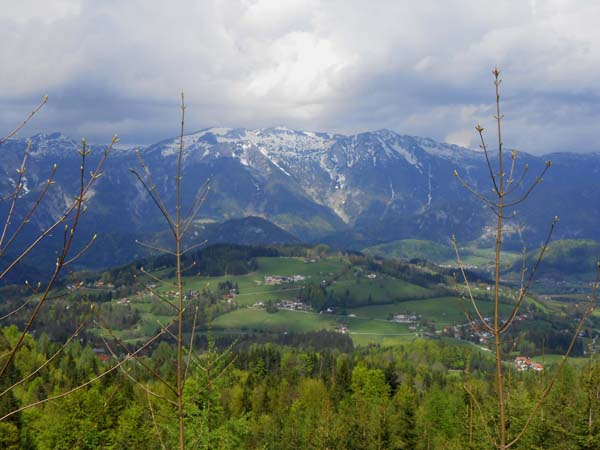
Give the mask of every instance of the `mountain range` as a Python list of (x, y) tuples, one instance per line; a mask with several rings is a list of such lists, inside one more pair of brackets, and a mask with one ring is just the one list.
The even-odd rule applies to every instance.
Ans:
[[(358, 249), (399, 239), (413, 238), (444, 242), (454, 233), (461, 242), (491, 239), (494, 213), (464, 188), (453, 174), (455, 170), (476, 190), (492, 194), (489, 173), (483, 153), (425, 138), (401, 135), (387, 129), (350, 135), (310, 132), (277, 127), (257, 130), (222, 128), (209, 128), (184, 136), (182, 192), (184, 211), (200, 185), (210, 178), (211, 192), (203, 208), (197, 227), (212, 223), (227, 223), (219, 234), (219, 242), (240, 240), (240, 229), (249, 225), (240, 218), (253, 217), (254, 235), (266, 241), (283, 241), (325, 242), (337, 247)], [(516, 209), (514, 219), (507, 221), (507, 245), (520, 245), (521, 237), (530, 245), (538, 245), (544, 238), (555, 214), (562, 217), (555, 237), (600, 239), (600, 182), (600, 154), (558, 153), (541, 157), (520, 153), (515, 170), (515, 179), (528, 167), (523, 185), (514, 191), (514, 199), (523, 194), (550, 158), (553, 163), (551, 169), (524, 204)], [(88, 208), (82, 223), (82, 234), (98, 233), (98, 242), (85, 264), (92, 266), (110, 265), (132, 259), (129, 250), (135, 238), (159, 234), (165, 227), (163, 218), (129, 169), (141, 167), (134, 149), (115, 149), (108, 157), (102, 177), (88, 197)], [(57, 168), (56, 183), (26, 230), (23, 240), (58, 216), (74, 193), (79, 181), (79, 143), (60, 133), (31, 136), (31, 152), (20, 202), (22, 207), (35, 201), (37, 192), (56, 162)], [(175, 175), (179, 138), (171, 138), (138, 150), (167, 205), (175, 205)], [(16, 172), (27, 144), (25, 139), (13, 139), (0, 146), (0, 192), (7, 193), (14, 189)], [(92, 146), (90, 168), (106, 145)], [(3, 202), (0, 206), (4, 215), (10, 204)], [(505, 167), (510, 167), (510, 152), (506, 153)]]

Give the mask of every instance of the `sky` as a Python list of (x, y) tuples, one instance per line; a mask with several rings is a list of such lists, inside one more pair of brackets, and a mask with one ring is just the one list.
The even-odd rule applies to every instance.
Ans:
[(480, 122), (491, 144), (493, 140), (495, 97), (491, 71), (496, 65), (502, 71), (501, 95), (505, 145), (537, 155), (558, 151), (583, 152), (600, 151), (600, 9), (600, 2), (589, 0), (416, 1), (390, 0), (207, 0), (167, 2), (163, 0), (22, 0), (3, 3), (0, 15), (0, 134), (13, 128), (48, 93), (50, 101), (20, 136), (59, 130), (74, 138), (84, 137), (94, 142), (107, 142), (117, 132), (123, 145), (146, 145), (178, 134), (180, 92), (186, 92), (186, 128), (189, 132), (212, 126), (255, 128), (285, 126), (295, 129), (350, 134), (384, 128), (475, 148), (479, 141), (473, 126)]

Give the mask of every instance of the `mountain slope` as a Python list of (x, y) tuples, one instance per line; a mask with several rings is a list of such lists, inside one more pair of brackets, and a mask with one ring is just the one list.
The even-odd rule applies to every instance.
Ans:
[[(455, 169), (476, 189), (489, 192), (488, 173), (483, 156), (477, 152), (425, 138), (403, 136), (386, 129), (348, 136), (300, 131), (279, 127), (258, 130), (210, 128), (184, 136), (183, 181), (183, 210), (193, 198), (197, 187), (210, 177), (212, 189), (201, 216), (218, 222), (251, 216), (261, 217), (305, 241), (324, 241), (342, 247), (361, 248), (395, 240), (416, 238), (444, 242), (454, 233), (461, 242), (490, 239), (488, 224), (493, 223), (494, 214), (460, 186), (453, 175)], [(525, 223), (524, 238), (534, 246), (541, 241), (554, 215), (562, 216), (556, 237), (600, 239), (599, 219), (600, 189), (596, 181), (600, 168), (600, 155), (557, 154), (551, 171), (512, 224), (508, 221), (506, 243), (519, 242), (516, 224)], [(88, 198), (89, 208), (83, 219), (82, 232), (128, 236), (159, 232), (164, 228), (163, 220), (148, 195), (129, 172), (129, 167), (140, 167), (135, 155), (131, 150), (115, 150), (108, 159), (103, 177)], [(40, 185), (49, 174), (53, 163), (58, 163), (57, 182), (27, 229), (32, 232), (43, 227), (60, 213), (77, 188), (79, 169), (78, 144), (59, 133), (32, 136), (31, 156), (21, 203), (32, 205)], [(174, 205), (174, 178), (178, 138), (163, 140), (140, 151), (166, 204)], [(0, 147), (0, 189), (6, 194), (15, 183), (14, 172), (26, 146), (25, 140), (11, 140)], [(523, 154), (518, 162), (528, 164), (530, 180), (544, 167), (545, 159)], [(104, 147), (91, 146), (90, 167)], [(525, 184), (513, 194), (518, 197), (528, 188)], [(6, 212), (8, 205), (0, 202), (0, 210)]]

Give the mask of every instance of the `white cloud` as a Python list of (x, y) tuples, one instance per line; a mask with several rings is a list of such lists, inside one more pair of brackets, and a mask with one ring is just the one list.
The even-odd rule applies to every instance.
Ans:
[(37, 22), (48, 23), (58, 20), (70, 15), (77, 15), (80, 11), (81, 2), (78, 0), (52, 0), (52, 2), (41, 2), (37, 0), (21, 0), (17, 1), (5, 2), (0, 10), (0, 20), (7, 20), (16, 22), (20, 24), (32, 26)]
[(284, 0), (207, 0), (172, 3), (156, 0), (117, 1), (63, 0), (51, 3), (30, 0), (12, 3), (0, 11), (0, 58), (4, 63), (0, 75), (0, 128), (9, 128), (14, 118), (31, 107), (36, 99), (48, 91), (52, 105), (30, 129), (53, 127), (80, 135), (86, 127), (100, 140), (112, 125), (125, 141), (148, 142), (176, 133), (178, 91), (186, 91), (189, 130), (211, 125), (258, 127), (282, 124), (292, 127), (348, 132), (387, 127), (403, 132), (466, 143), (472, 120), (488, 120), (493, 94), (490, 69), (498, 64), (503, 70), (507, 123), (515, 128), (509, 135), (516, 145), (535, 152), (554, 150), (600, 150), (600, 133), (594, 130), (599, 118), (600, 30), (595, 23), (600, 14), (600, 3), (582, 1), (438, 1)]

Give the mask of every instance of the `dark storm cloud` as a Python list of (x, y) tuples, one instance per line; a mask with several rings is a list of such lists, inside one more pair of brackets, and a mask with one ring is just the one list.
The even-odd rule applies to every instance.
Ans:
[(599, 117), (600, 33), (595, 25), (600, 9), (592, 2), (536, 1), (410, 1), (228, 0), (181, 1), (176, 6), (157, 0), (118, 1), (66, 0), (45, 3), (23, 0), (0, 10), (0, 57), (5, 64), (0, 72), (0, 130), (9, 129), (47, 92), (51, 102), (27, 132), (59, 130), (71, 135), (104, 142), (117, 132), (125, 143), (150, 143), (177, 133), (179, 90), (186, 91), (189, 131), (211, 125), (254, 127), (281, 125), (297, 128), (349, 133), (386, 127), (407, 134), (424, 135), (465, 145), (475, 146), (474, 123), (490, 123), (494, 95), (490, 71), (496, 64), (503, 69), (508, 144), (532, 152), (600, 150), (600, 132), (596, 130)]

